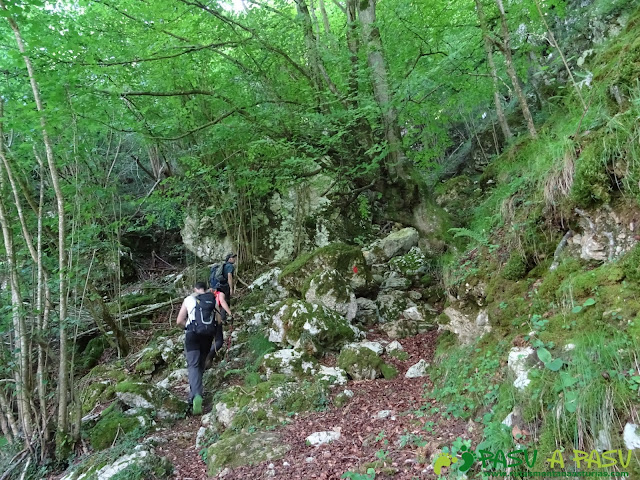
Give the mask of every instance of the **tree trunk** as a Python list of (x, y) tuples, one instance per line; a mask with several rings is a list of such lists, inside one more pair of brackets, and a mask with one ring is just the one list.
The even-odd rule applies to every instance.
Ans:
[[(32, 431), (32, 422), (29, 401), (31, 390), (31, 374), (26, 322), (22, 304), (22, 300), (14, 247), (12, 227), (4, 201), (0, 197), (0, 223), (2, 229), (11, 294), (12, 315), (14, 332), (19, 347), (18, 356), (18, 368), (15, 372), (19, 416), (26, 442), (30, 438)], [(0, 156), (3, 166), (9, 166), (4, 151), (4, 143), (3, 122), (0, 120)], [(0, 168), (0, 196), (5, 192), (5, 184), (4, 171)], [(2, 119), (4, 102), (0, 99), (0, 119)]]
[(385, 139), (389, 150), (386, 161), (386, 168), (392, 182), (396, 182), (400, 179), (405, 179), (405, 165), (406, 160), (403, 150), (397, 111), (393, 105), (391, 89), (389, 84), (387, 67), (383, 52), (383, 47), (379, 30), (376, 24), (376, 0), (360, 0), (358, 4), (358, 14), (362, 28), (362, 36), (367, 49), (367, 56), (372, 78), (372, 85), (375, 99), (382, 113), (381, 118), (383, 126)]
[[(4, 392), (0, 389), (0, 414), (5, 420), (8, 425), (11, 432), (14, 440), (19, 437), (19, 430), (17, 424), (13, 415), (11, 407), (5, 396)], [(11, 439), (10, 435), (6, 438)]]
[(303, 31), (306, 51), (312, 81), (318, 95), (321, 90), (321, 83), (318, 54), (313, 29), (313, 25), (308, 6), (304, 0), (295, 0), (298, 13), (302, 20)]
[[(96, 290), (92, 287), (90, 294), (85, 297), (88, 308), (98, 327), (101, 331), (105, 331), (103, 325), (106, 325), (114, 334), (116, 345), (114, 345), (118, 350), (122, 357), (127, 356), (130, 350), (130, 346), (127, 340), (125, 332), (119, 328), (117, 323), (106, 307), (102, 298)], [(106, 334), (105, 336), (110, 343), (112, 341)]]
[(491, 41), (489, 37), (489, 32), (481, 0), (475, 0), (476, 4), (478, 17), (483, 37), (484, 45), (491, 76), (493, 81), (494, 99), (498, 120), (504, 137), (506, 141), (510, 141), (513, 136), (505, 116), (499, 91), (499, 81), (493, 55), (493, 49)]
[(529, 109), (526, 98), (519, 82), (513, 61), (510, 44), (510, 36), (505, 11), (503, 5), (502, 0), (496, 0), (500, 12), (503, 42), (507, 71), (513, 85), (514, 91), (515, 91), (530, 134), (534, 138), (538, 137), (533, 120), (532, 116)]
[(328, 34), (330, 33), (330, 26), (328, 17), (325, 6), (324, 0), (319, 0), (319, 6), (321, 13), (322, 16), (325, 33)]
[[(67, 314), (67, 293), (65, 235), (65, 217), (64, 200), (59, 181), (58, 171), (56, 166), (52, 143), (49, 136), (45, 117), (43, 113), (44, 108), (34, 70), (30, 57), (27, 55), (25, 45), (18, 26), (11, 16), (6, 16), (7, 20), (13, 32), (20, 52), (25, 62), (37, 110), (40, 114), (41, 131), (45, 148), (48, 167), (56, 197), (58, 218), (58, 259), (59, 281), (59, 342), (60, 354), (58, 376), (58, 414), (57, 425), (58, 437), (57, 444), (59, 456), (67, 456), (61, 448), (68, 448), (68, 390), (70, 381), (67, 354), (67, 332), (66, 328)], [(0, 8), (6, 11), (4, 0), (0, 0)]]

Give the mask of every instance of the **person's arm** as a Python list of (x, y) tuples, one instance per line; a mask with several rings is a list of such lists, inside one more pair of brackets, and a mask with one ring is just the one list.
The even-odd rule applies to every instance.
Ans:
[(229, 286), (230, 291), (230, 295), (232, 295), (234, 294), (233, 275), (233, 267), (230, 272), (227, 274), (227, 278)]
[(187, 319), (188, 317), (188, 313), (187, 308), (184, 302), (183, 303), (177, 316), (176, 323), (181, 326), (186, 326)]

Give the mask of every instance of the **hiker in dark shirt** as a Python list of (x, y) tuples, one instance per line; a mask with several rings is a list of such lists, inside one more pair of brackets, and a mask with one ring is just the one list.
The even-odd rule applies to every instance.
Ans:
[(234, 293), (235, 273), (235, 262), (238, 254), (233, 253), (229, 253), (225, 258), (225, 263), (223, 269), (223, 273), (222, 278), (217, 286), (218, 290), (224, 293), (226, 301), (230, 303), (231, 298)]
[(226, 301), (226, 296), (219, 286), (215, 289), (210, 290), (214, 295), (219, 306), (218, 311), (220, 313), (216, 313), (216, 330), (214, 338), (204, 364), (204, 368), (207, 369), (211, 367), (214, 358), (221, 349), (224, 341), (223, 330), (223, 325), (227, 323), (231, 323), (233, 320), (232, 314)]

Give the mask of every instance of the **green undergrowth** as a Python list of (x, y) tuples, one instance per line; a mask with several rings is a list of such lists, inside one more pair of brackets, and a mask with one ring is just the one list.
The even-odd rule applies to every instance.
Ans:
[[(462, 347), (451, 332), (440, 335), (431, 376), (435, 386), (428, 395), (445, 406), (439, 410), (446, 417), (472, 418), (484, 425), (482, 447), (491, 451), (516, 449), (516, 444), (539, 451), (534, 471), (548, 471), (547, 460), (555, 449), (595, 450), (598, 437), (610, 436), (610, 448), (626, 450), (621, 436), (626, 422), (635, 423), (635, 411), (640, 401), (640, 370), (637, 363), (640, 328), (640, 245), (612, 263), (588, 262), (567, 254), (567, 248), (555, 259), (556, 249), (567, 230), (582, 233), (580, 209), (590, 214), (596, 209), (618, 211), (627, 225), (640, 207), (640, 35), (640, 8), (636, 8), (622, 33), (596, 49), (584, 66), (595, 74), (591, 89), (581, 91), (589, 106), (585, 112), (573, 92), (568, 88), (549, 110), (546, 123), (538, 128), (539, 140), (521, 137), (507, 147), (500, 157), (493, 159), (478, 180), (481, 191), (460, 199), (440, 186), (436, 194), (465, 212), (460, 225), (451, 231), (455, 244), (441, 260), (443, 286), (452, 298), (465, 302), (463, 307), (451, 299), (451, 307), (477, 311), (479, 305), (488, 312), (492, 331), (474, 345)], [(536, 354), (527, 361), (530, 383), (522, 392), (513, 386), (514, 376), (507, 364), (508, 352), (515, 347), (531, 347)], [(522, 416), (519, 436), (500, 422), (517, 406)], [(468, 194), (473, 188), (472, 181), (467, 177), (448, 182)], [(640, 473), (635, 453), (629, 471), (632, 477)]]
[(435, 364), (431, 369), (430, 375), (434, 382), (434, 388), (427, 394), (436, 401), (448, 407), (440, 413), (447, 418), (453, 417), (467, 419), (475, 417), (482, 409), (487, 408), (495, 403), (503, 376), (500, 369), (501, 359), (506, 356), (507, 346), (505, 342), (497, 342), (490, 340), (486, 344), (484, 339), (476, 345), (457, 348), (448, 354), (443, 353), (449, 350), (448, 346), (444, 348), (441, 343), (449, 344), (451, 336), (443, 336), (439, 346)]

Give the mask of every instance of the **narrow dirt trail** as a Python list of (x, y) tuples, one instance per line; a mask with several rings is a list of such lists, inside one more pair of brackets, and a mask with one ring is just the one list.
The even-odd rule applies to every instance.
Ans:
[[(347, 471), (357, 471), (361, 465), (378, 460), (376, 479), (392, 478), (396, 480), (435, 479), (431, 463), (432, 454), (442, 446), (450, 446), (456, 438), (471, 439), (476, 444), (481, 428), (461, 420), (444, 420), (440, 414), (432, 411), (431, 407), (444, 408), (425, 397), (432, 384), (428, 377), (409, 379), (404, 376), (408, 368), (422, 359), (432, 362), (438, 332), (429, 332), (417, 336), (399, 340), (410, 357), (403, 362), (386, 356), (385, 360), (399, 369), (399, 376), (394, 380), (351, 381), (343, 388), (336, 388), (334, 395), (347, 389), (353, 392), (353, 397), (344, 407), (298, 415), (289, 425), (276, 429), (291, 448), (282, 459), (224, 471), (218, 478), (238, 480), (263, 478), (337, 480)], [(175, 479), (207, 479), (206, 466), (195, 447), (195, 437), (200, 425), (200, 419), (191, 417), (179, 422), (169, 430), (154, 436), (166, 437), (168, 441), (159, 445), (156, 450), (159, 455), (166, 455), (174, 464)], [(306, 445), (306, 436), (320, 431), (340, 431), (341, 437), (332, 443), (317, 447)], [(418, 436), (427, 445), (418, 446), (416, 440)], [(375, 341), (384, 337), (372, 335), (367, 339)]]

